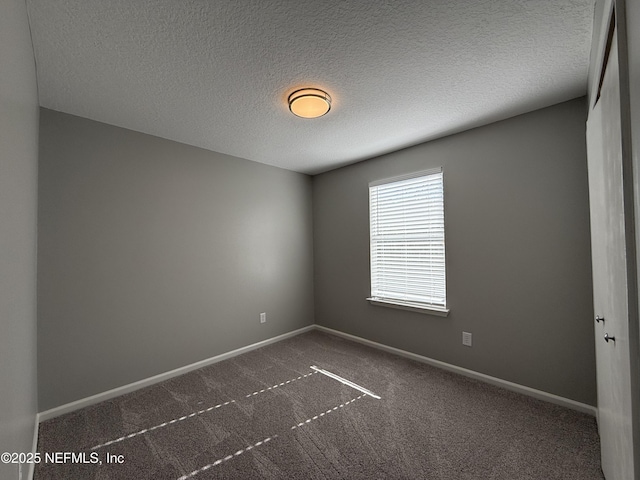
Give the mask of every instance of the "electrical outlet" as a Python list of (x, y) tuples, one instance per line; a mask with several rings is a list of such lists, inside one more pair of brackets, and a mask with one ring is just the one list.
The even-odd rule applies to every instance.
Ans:
[(462, 344), (466, 346), (471, 347), (472, 345), (472, 334), (468, 332), (462, 332)]
[(266, 323), (266, 313), (260, 313), (260, 323)]

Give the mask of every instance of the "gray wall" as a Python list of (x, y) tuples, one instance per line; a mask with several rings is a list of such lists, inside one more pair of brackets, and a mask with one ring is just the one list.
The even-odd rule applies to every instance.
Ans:
[[(36, 227), (38, 128), (38, 104), (35, 67), (25, 4), (23, 0), (8, 0), (0, 3), (0, 452), (31, 452), (37, 406), (36, 381)], [(0, 463), (0, 479), (17, 478), (18, 465)]]
[[(41, 113), (40, 142), (38, 301), (39, 398), (41, 411), (155, 375), (305, 326), (313, 324), (311, 181), (310, 177), (65, 114), (43, 109)], [(259, 324), (259, 312), (267, 312), (267, 324)]]
[[(313, 182), (316, 323), (445, 362), (592, 405), (596, 404), (590, 242), (585, 137), (586, 99), (581, 98), (316, 176)], [(449, 317), (444, 318), (370, 305), (365, 299), (369, 294), (368, 182), (436, 166), (443, 166), (445, 186), (445, 220)], [(462, 330), (473, 333), (473, 347), (464, 347), (461, 342)]]

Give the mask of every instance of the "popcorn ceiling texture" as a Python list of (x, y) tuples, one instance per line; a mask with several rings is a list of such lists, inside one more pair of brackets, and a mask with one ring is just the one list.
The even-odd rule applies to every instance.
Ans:
[[(27, 0), (36, 56), (41, 106), (299, 172), (314, 174), (414, 144), (585, 95), (586, 91), (594, 0), (421, 0), (364, 2), (356, 0), (243, 1), (223, 0)], [(285, 98), (294, 90), (308, 85), (328, 90), (333, 99), (331, 114), (315, 120), (298, 119), (289, 113)]]

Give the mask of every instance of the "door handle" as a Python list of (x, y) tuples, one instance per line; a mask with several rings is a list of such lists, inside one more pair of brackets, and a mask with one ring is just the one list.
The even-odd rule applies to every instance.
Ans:
[(609, 336), (609, 334), (605, 332), (604, 339), (607, 343), (610, 341), (616, 342), (615, 341), (615, 337), (613, 336)]
[(600, 323), (601, 321), (603, 324), (605, 319), (599, 315), (598, 314), (595, 318), (596, 323)]

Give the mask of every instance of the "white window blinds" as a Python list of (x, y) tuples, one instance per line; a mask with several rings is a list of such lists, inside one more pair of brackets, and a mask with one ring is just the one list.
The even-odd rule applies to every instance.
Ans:
[(370, 184), (371, 299), (403, 305), (446, 310), (446, 290), (443, 180), (442, 170), (438, 169), (409, 176)]

